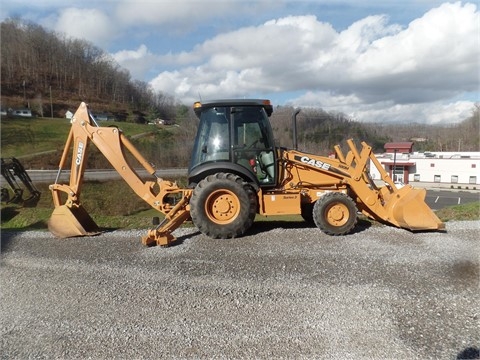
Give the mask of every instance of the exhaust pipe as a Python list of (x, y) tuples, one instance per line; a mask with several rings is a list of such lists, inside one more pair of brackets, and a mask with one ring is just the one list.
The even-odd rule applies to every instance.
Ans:
[(297, 137), (297, 123), (296, 119), (301, 110), (300, 108), (296, 108), (292, 116), (292, 120), (293, 138), (293, 148), (294, 150), (298, 150)]

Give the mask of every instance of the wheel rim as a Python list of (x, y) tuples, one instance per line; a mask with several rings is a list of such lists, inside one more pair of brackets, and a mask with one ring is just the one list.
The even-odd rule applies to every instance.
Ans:
[(206, 201), (205, 206), (205, 212), (208, 218), (213, 222), (220, 224), (226, 224), (232, 222), (238, 215), (240, 211), (240, 205), (238, 197), (232, 192), (228, 190), (224, 189), (220, 189), (213, 192), (209, 195)]
[(346, 224), (349, 218), (350, 213), (348, 207), (344, 204), (340, 203), (336, 203), (331, 206), (327, 209), (326, 219), (330, 225), (338, 227), (342, 226)]

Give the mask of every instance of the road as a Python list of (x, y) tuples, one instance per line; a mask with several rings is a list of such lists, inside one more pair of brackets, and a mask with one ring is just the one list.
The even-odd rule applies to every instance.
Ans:
[(436, 211), (449, 206), (457, 205), (480, 201), (480, 191), (453, 191), (449, 190), (429, 189), (425, 200), (431, 209)]
[[(114, 170), (86, 170), (84, 178), (86, 180), (90, 180), (103, 181), (121, 179), (120, 175)], [(52, 183), (55, 181), (58, 171), (56, 170), (27, 170), (27, 172), (34, 183)], [(187, 168), (171, 168), (165, 169), (157, 170), (157, 176), (173, 178), (187, 175)], [(65, 170), (61, 174), (60, 180), (64, 181), (68, 181), (69, 171)], [(144, 169), (137, 169), (138, 174), (143, 177), (149, 175)]]

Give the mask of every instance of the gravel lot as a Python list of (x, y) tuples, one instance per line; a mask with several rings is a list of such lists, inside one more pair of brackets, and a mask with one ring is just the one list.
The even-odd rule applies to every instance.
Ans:
[(145, 231), (112, 231), (100, 236), (59, 240), (44, 232), (2, 233), (0, 283), (1, 359), (47, 358), (54, 359), (232, 358), (281, 359), (442, 359), (475, 358), (480, 344), (479, 320), (480, 316), (479, 283), (480, 221), (447, 222), (447, 233), (413, 233), (395, 228), (379, 226), (364, 227), (354, 234), (340, 237), (331, 237), (301, 223), (270, 222), (256, 224), (248, 236), (231, 240), (212, 240), (200, 234), (193, 228), (181, 228), (174, 233), (181, 240), (178, 245), (167, 248), (141, 246), (140, 237)]

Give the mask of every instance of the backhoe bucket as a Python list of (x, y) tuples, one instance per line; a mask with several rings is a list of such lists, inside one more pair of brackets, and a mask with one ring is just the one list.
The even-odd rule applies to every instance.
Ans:
[(435, 214), (425, 202), (426, 190), (422, 189), (413, 188), (409, 185), (399, 188), (386, 203), (386, 207), (389, 217), (388, 221), (397, 226), (414, 231), (427, 230), (441, 230), (445, 229), (445, 225)]
[(70, 207), (62, 205), (55, 208), (48, 222), (48, 229), (53, 235), (59, 238), (64, 238), (90, 235), (96, 235), (100, 233), (100, 230), (95, 222), (81, 205), (77, 205)]

